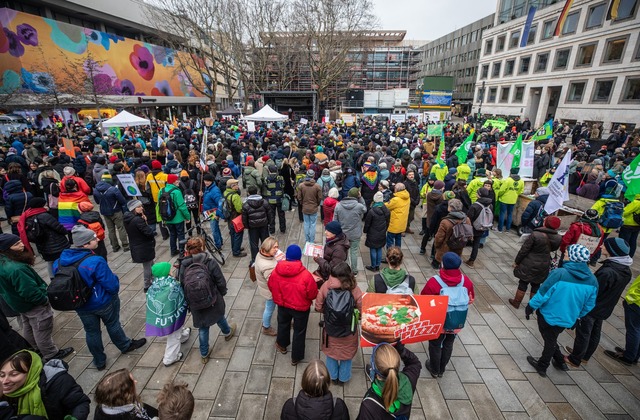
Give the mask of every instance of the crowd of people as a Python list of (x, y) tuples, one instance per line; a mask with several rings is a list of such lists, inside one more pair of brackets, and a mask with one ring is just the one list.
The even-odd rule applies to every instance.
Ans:
[[(497, 145), (521, 135), (529, 140), (536, 132), (529, 121), (511, 120), (503, 131), (471, 118), (464, 122), (443, 124), (443, 141), (428, 135), (427, 125), (413, 120), (401, 123), (365, 119), (349, 126), (328, 123), (259, 125), (253, 133), (239, 120), (220, 120), (205, 128), (199, 119), (170, 125), (154, 119), (150, 127), (129, 128), (103, 136), (80, 125), (13, 134), (0, 150), (0, 185), (9, 233), (0, 233), (0, 339), (8, 344), (0, 352), (0, 419), (18, 415), (87, 419), (90, 400), (68, 373), (65, 361), (74, 348), (59, 349), (53, 341), (54, 308), (78, 313), (96, 370), (108, 368), (100, 325), (123, 355), (146, 345), (146, 338), (129, 338), (120, 324), (119, 279), (107, 262), (118, 252), (129, 252), (133, 263), (142, 265), (141, 285), (147, 300), (146, 336), (167, 337), (163, 363), (167, 367), (184, 359), (181, 344), (188, 340), (192, 329), (184, 326), (189, 312), (198, 334), (201, 363), (207, 363), (211, 353), (209, 330), (215, 323), (226, 341), (236, 335), (237, 325), (227, 320), (225, 302), (227, 283), (218, 261), (207, 251), (206, 235), (211, 235), (216, 247), (236, 258), (248, 257), (242, 242), (248, 231), (250, 271), (265, 302), (260, 332), (274, 338), (277, 352), (291, 355), (292, 366), (305, 360), (306, 333), (311, 308), (323, 314), (321, 349), (327, 361), (312, 360), (304, 371), (300, 393), (284, 405), (281, 418), (349, 418), (348, 407), (328, 390), (351, 380), (352, 362), (360, 346), (356, 315), (362, 308), (362, 291), (355, 280), (362, 268), (367, 274), (367, 292), (450, 296), (449, 300), (465, 307), (474, 301), (473, 271), (461, 272), (462, 263), (471, 270), (490, 236), (512, 232), (514, 208), (526, 185), (515, 166), (506, 174), (496, 167)], [(542, 377), (550, 364), (563, 371), (589, 361), (599, 343), (603, 321), (607, 319), (632, 278), (631, 270), (640, 224), (640, 195), (627, 202), (621, 173), (640, 152), (640, 133), (616, 129), (601, 149), (591, 150), (589, 130), (555, 123), (553, 136), (535, 143), (532, 199), (520, 220), (521, 247), (513, 264), (518, 288), (509, 303), (518, 310), (530, 289), (526, 319), (535, 311), (545, 347), (540, 358), (526, 358)], [(466, 309), (461, 319), (448, 319), (439, 337), (429, 342), (429, 358), (422, 363), (401, 341), (376, 345), (367, 368), (371, 386), (363, 397), (358, 418), (408, 418), (422, 365), (435, 379), (444, 376), (457, 334), (464, 325)], [(183, 383), (168, 383), (158, 397), (158, 409), (141, 403), (132, 374), (124, 368), (104, 376), (95, 390), (95, 418), (190, 418), (194, 399)], [(550, 192), (547, 186), (561, 159), (570, 149), (573, 157), (569, 171), (569, 191), (594, 202), (562, 235), (560, 219), (543, 211)], [(637, 364), (640, 353), (640, 276), (630, 287), (623, 301), (627, 344), (604, 353), (624, 365)], [(403, 265), (403, 238), (420, 225), (420, 251), (436, 271), (421, 289)], [(307, 268), (299, 244), (280, 244), (282, 234), (287, 233), (287, 211), (295, 211), (307, 244), (319, 242), (323, 251)], [(561, 351), (556, 338), (566, 328), (576, 328), (575, 344)], [(156, 262), (156, 240), (167, 242), (173, 262)], [(37, 254), (48, 264), (48, 282), (33, 269)], [(362, 236), (371, 260), (358, 267)], [(12, 329), (6, 317), (18, 317), (22, 335)], [(64, 148), (63, 136), (73, 141), (73, 150)], [(223, 242), (224, 224), (228, 230), (229, 244)], [(471, 136), (468, 152), (459, 148)], [(316, 237), (319, 214), (323, 235)], [(588, 266), (602, 263), (594, 274)], [(130, 175), (137, 189), (126, 183)]]

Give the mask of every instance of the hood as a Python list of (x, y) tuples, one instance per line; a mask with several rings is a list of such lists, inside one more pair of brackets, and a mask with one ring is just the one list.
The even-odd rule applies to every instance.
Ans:
[(294, 277), (306, 270), (301, 261), (288, 261), (285, 260), (278, 262), (274, 270), (276, 272), (280, 275), (284, 277)]
[(427, 193), (426, 197), (431, 200), (436, 200), (443, 195), (443, 191), (439, 190), (432, 189)]
[(520, 175), (516, 175), (518, 174), (514, 175), (510, 175), (511, 178), (515, 181), (519, 181), (521, 179)]
[(360, 204), (358, 200), (356, 198), (352, 197), (344, 197), (340, 202), (340, 203), (345, 209), (349, 210), (353, 210), (359, 204)]
[(107, 166), (99, 163), (95, 163), (94, 167), (94, 171), (100, 171), (107, 168)]
[(460, 269), (446, 269), (442, 268), (439, 270), (439, 274), (444, 283), (450, 286), (457, 286), (460, 282), (462, 278), (462, 273)]
[(23, 188), (22, 187), (22, 183), (18, 180), (10, 180), (5, 184), (4, 189), (5, 190), (7, 194), (12, 194), (20, 192), (22, 192)]
[(56, 359), (52, 359), (44, 364), (43, 369), (46, 378), (46, 382), (50, 382), (53, 377), (60, 373), (68, 371), (66, 364), (62, 360)]
[(456, 176), (449, 174), (447, 174), (444, 179), (444, 182), (450, 181), (455, 179), (456, 177)]
[(494, 201), (490, 198), (492, 197), (482, 197), (477, 199), (477, 202), (485, 206), (491, 205), (493, 202)]
[(410, 195), (408, 191), (406, 190), (402, 190), (404, 191), (401, 191), (394, 193), (394, 197), (396, 197), (402, 200), (408, 200), (410, 199)]
[(332, 179), (331, 175), (323, 175), (319, 178), (322, 179), (323, 183), (326, 182), (331, 182)]
[(257, 172), (257, 169), (255, 167), (251, 166), (247, 166), (244, 171), (245, 173), (245, 175), (250, 175), (254, 172)]
[(304, 185), (308, 186), (312, 186), (316, 184), (316, 181), (314, 179), (306, 178), (304, 182)]
[(343, 233), (342, 233), (329, 240), (327, 240), (326, 244), (340, 244), (342, 241), (342, 245), (346, 247), (348, 250), (350, 247), (350, 243), (345, 234)]
[(92, 254), (94, 253), (90, 250), (82, 248), (71, 248), (63, 250), (61, 254), (59, 263), (63, 266), (71, 265), (75, 263), (84, 257), (88, 254)]
[(264, 202), (262, 196), (255, 194), (257, 195), (252, 195), (248, 197), (246, 201), (247, 205), (253, 209), (257, 209), (263, 206)]
[(594, 276), (586, 263), (575, 262), (571, 261), (564, 261), (562, 268), (566, 270), (567, 274), (573, 278), (578, 281), (583, 281)]
[(96, 184), (95, 189), (96, 190), (99, 192), (104, 194), (109, 188), (113, 186), (113, 185), (103, 181), (101, 181)]
[(610, 266), (614, 268), (621, 268), (615, 266), (622, 266), (629, 267), (633, 264), (633, 260), (630, 256), (626, 255), (628, 256), (615, 256), (617, 257), (612, 256), (608, 258), (603, 262), (602, 266)]
[(295, 410), (298, 417), (297, 418), (301, 420), (319, 420), (332, 418), (332, 414), (334, 409), (333, 397), (330, 391), (320, 397), (310, 397), (301, 389), (295, 400)]
[(379, 175), (384, 179), (388, 178), (390, 173), (388, 169), (382, 169), (380, 170), (379, 171)]
[(456, 211), (452, 212), (449, 212), (448, 216), (447, 217), (456, 219), (460, 220), (465, 218), (467, 217), (466, 214), (461, 211)]
[(80, 218), (82, 220), (89, 223), (99, 222), (101, 221), (101, 217), (99, 212), (95, 211), (89, 211), (91, 212), (87, 212), (81, 213)]
[(542, 195), (538, 197), (537, 196), (536, 201), (542, 202), (540, 203), (546, 204), (547, 201), (549, 197), (549, 195)]
[(381, 275), (388, 287), (392, 287), (396, 286), (404, 281), (407, 273), (404, 269), (400, 269), (396, 270), (389, 267), (386, 267), (381, 270)]

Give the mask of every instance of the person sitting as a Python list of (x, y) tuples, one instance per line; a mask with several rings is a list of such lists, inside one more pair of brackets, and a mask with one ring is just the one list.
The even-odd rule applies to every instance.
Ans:
[(94, 416), (94, 420), (106, 420), (110, 419), (127, 420), (144, 419), (149, 420), (159, 415), (157, 409), (142, 402), (136, 389), (136, 381), (131, 373), (128, 369), (124, 368), (108, 374), (103, 377), (96, 387), (94, 400), (97, 405)]

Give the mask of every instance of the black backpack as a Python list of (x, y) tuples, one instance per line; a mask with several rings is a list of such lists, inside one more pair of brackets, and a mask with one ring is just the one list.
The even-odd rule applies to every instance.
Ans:
[(77, 309), (85, 305), (90, 298), (93, 292), (93, 285), (89, 286), (82, 278), (78, 270), (78, 266), (86, 259), (95, 254), (89, 253), (72, 265), (66, 266), (59, 265), (58, 270), (51, 281), (47, 288), (47, 295), (52, 308), (61, 311), (69, 311)]
[(171, 196), (171, 190), (167, 190), (167, 188), (164, 188), (161, 193), (158, 201), (159, 211), (160, 216), (162, 220), (166, 222), (170, 221), (174, 219), (176, 215), (176, 209), (175, 205)]
[(203, 253), (202, 256), (194, 256), (191, 264), (185, 269), (182, 280), (182, 284), (187, 302), (191, 310), (201, 310), (209, 308), (215, 304), (217, 296), (212, 290), (209, 270)]
[(194, 191), (194, 185), (195, 181), (190, 179), (188, 185), (186, 185), (182, 182), (179, 182), (184, 196), (184, 200), (186, 205), (189, 210), (195, 210), (199, 208), (199, 205), (197, 197)]
[(236, 192), (229, 192), (223, 196), (222, 211), (223, 219), (229, 221), (233, 219), (238, 215), (233, 204), (231, 197)]
[(355, 301), (350, 290), (336, 289), (330, 289), (327, 294), (324, 304), (324, 327), (328, 336), (333, 337), (344, 337), (352, 335), (356, 332), (355, 308)]
[(42, 234), (42, 230), (36, 214), (26, 219), (25, 224), (25, 232), (28, 240), (33, 243), (39, 239)]

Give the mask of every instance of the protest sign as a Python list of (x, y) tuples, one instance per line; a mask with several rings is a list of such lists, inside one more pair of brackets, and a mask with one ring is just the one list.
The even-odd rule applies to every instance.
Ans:
[(255, 132), (255, 122), (253, 121), (248, 121), (247, 124), (247, 128), (248, 132)]
[(142, 195), (138, 187), (132, 174), (117, 174), (116, 177), (117, 177), (126, 193), (131, 197), (141, 196)]
[(504, 131), (507, 125), (507, 122), (502, 120), (497, 120), (489, 119), (488, 121), (487, 119), (483, 125), (483, 129), (489, 126), (490, 124), (493, 128), (497, 128), (501, 131)]
[(381, 342), (393, 342), (400, 338), (404, 344), (421, 342), (435, 339), (440, 335), (446, 317), (448, 301), (448, 296), (424, 295), (409, 295), (366, 293), (363, 297), (362, 304), (361, 327), (361, 338), (360, 343), (361, 347), (371, 347)]
[(300, 118), (300, 124), (304, 124), (303, 125), (308, 123), (308, 120), (305, 118)]
[(63, 138), (63, 147), (64, 145), (66, 155), (75, 158), (76, 156), (73, 144), (73, 142), (71, 139)]
[(434, 125), (428, 125), (427, 128), (428, 128), (427, 132), (428, 136), (440, 136), (442, 135), (443, 125), (441, 124), (438, 124)]
[(315, 244), (310, 242), (306, 242), (303, 250), (303, 254), (307, 256), (314, 257), (318, 256), (319, 257), (323, 257), (323, 246), (320, 244)]

